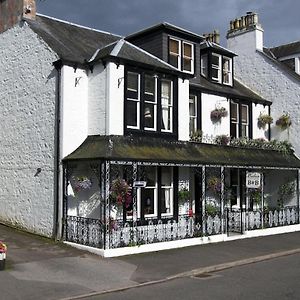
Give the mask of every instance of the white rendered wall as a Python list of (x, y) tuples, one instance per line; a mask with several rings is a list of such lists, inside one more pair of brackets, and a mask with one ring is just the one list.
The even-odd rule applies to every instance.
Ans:
[[(225, 97), (214, 95), (202, 93), (201, 97), (202, 113), (201, 117), (202, 123), (202, 129), (203, 135), (215, 136), (220, 135), (230, 135), (230, 125), (229, 106), (230, 104)], [(223, 117), (220, 122), (215, 123), (211, 121), (210, 115), (212, 110), (216, 108), (220, 108), (224, 106), (228, 113), (227, 117)]]
[(86, 71), (78, 68), (76, 70), (72, 67), (68, 66), (63, 66), (61, 70), (61, 128), (62, 140), (61, 157), (63, 158), (78, 148), (87, 136), (88, 128), (88, 80)]
[(253, 131), (253, 139), (264, 138), (264, 139), (268, 139), (268, 130), (269, 126), (267, 125), (266, 124), (265, 128), (259, 128), (258, 125), (258, 118), (260, 115), (260, 114), (264, 115), (268, 115), (268, 106), (265, 106), (265, 107), (261, 104), (254, 104), (253, 102), (252, 107), (252, 113)]
[(180, 78), (178, 78), (178, 140), (187, 141), (189, 141), (189, 80), (184, 80), (184, 81)]
[[(16, 26), (0, 35), (0, 103), (1, 107), (0, 120), (1, 125), (0, 138), (0, 221), (46, 236), (52, 236), (54, 224), (55, 198), (54, 183), (55, 161), (55, 112), (57, 72), (51, 63), (59, 58), (36, 35), (27, 25), (22, 27)], [(41, 168), (41, 172), (37, 174), (37, 168)]]
[(89, 73), (88, 88), (88, 135), (106, 135), (106, 109), (107, 87), (107, 69), (102, 64), (98, 64), (94, 66), (93, 72)]
[(124, 135), (124, 66), (122, 65), (117, 66), (115, 63), (108, 63), (106, 67), (107, 69), (107, 97), (106, 101), (107, 105), (107, 112), (108, 116), (106, 121), (107, 127), (107, 135)]
[[(236, 53), (234, 68), (235, 72), (235, 76), (256, 92), (266, 99), (272, 101), (271, 112), (274, 122), (271, 128), (271, 139), (289, 140), (294, 146), (296, 154), (300, 155), (300, 84), (299, 80), (295, 79), (281, 68), (277, 64), (255, 49), (252, 45), (253, 36), (250, 32), (230, 38), (228, 41), (228, 48)], [(281, 131), (275, 124), (276, 120), (285, 112), (288, 112), (291, 117), (292, 125), (289, 130)]]

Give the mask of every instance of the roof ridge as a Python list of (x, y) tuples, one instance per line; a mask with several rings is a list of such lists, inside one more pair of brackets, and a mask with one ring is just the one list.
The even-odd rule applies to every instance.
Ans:
[(79, 24), (64, 20), (49, 16), (43, 14), (37, 13), (37, 16), (43, 17), (56, 21), (80, 28), (93, 31), (105, 34), (110, 35), (117, 37), (123, 38), (123, 36), (115, 34), (105, 31), (97, 29), (90, 27), (84, 26)]
[(117, 56), (119, 53), (125, 42), (125, 41), (126, 40), (122, 39), (118, 41), (115, 46), (111, 52), (112, 57), (113, 56)]

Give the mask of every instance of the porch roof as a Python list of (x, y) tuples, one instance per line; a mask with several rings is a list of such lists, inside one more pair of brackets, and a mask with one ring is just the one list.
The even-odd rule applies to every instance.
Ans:
[(188, 142), (168, 141), (156, 138), (124, 136), (104, 136), (97, 135), (93, 136), (88, 136), (84, 142), (72, 153), (65, 157), (63, 161), (90, 160), (98, 159), (103, 160), (136, 161), (154, 163), (164, 163), (188, 165), (213, 165), (251, 167), (282, 168), (296, 169), (300, 168), (300, 160), (293, 154), (284, 154), (278, 151), (261, 149), (254, 149), (198, 143)]

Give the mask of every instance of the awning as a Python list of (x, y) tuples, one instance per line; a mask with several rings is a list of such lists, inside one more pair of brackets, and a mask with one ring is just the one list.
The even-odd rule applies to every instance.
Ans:
[(124, 136), (88, 136), (86, 140), (72, 153), (63, 159), (64, 161), (89, 160), (97, 159), (102, 160), (134, 161), (141, 162), (164, 163), (188, 165), (205, 165), (228, 166), (255, 167), (300, 169), (300, 160), (292, 153), (288, 154), (273, 150), (243, 148), (237, 147), (188, 142), (168, 141), (156, 138)]

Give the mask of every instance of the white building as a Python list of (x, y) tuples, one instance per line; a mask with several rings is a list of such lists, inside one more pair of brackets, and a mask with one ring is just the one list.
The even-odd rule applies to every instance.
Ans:
[(55, 236), (68, 242), (91, 247), (106, 256), (176, 247), (227, 239), (231, 232), (239, 232), (240, 237), (286, 231), (297, 230), (299, 221), (299, 200), (298, 171), (300, 163), (286, 143), (270, 142), (269, 115), (272, 99), (258, 94), (235, 78), (236, 53), (222, 47), (213, 41), (170, 24), (163, 23), (130, 35), (126, 38), (35, 14), (34, 1), (14, 0), (12, 6), (6, 1), (0, 2), (0, 80), (1, 122), (5, 129), (1, 133), (1, 160), (0, 177), (2, 181), (0, 199), (0, 221), (48, 236)]

